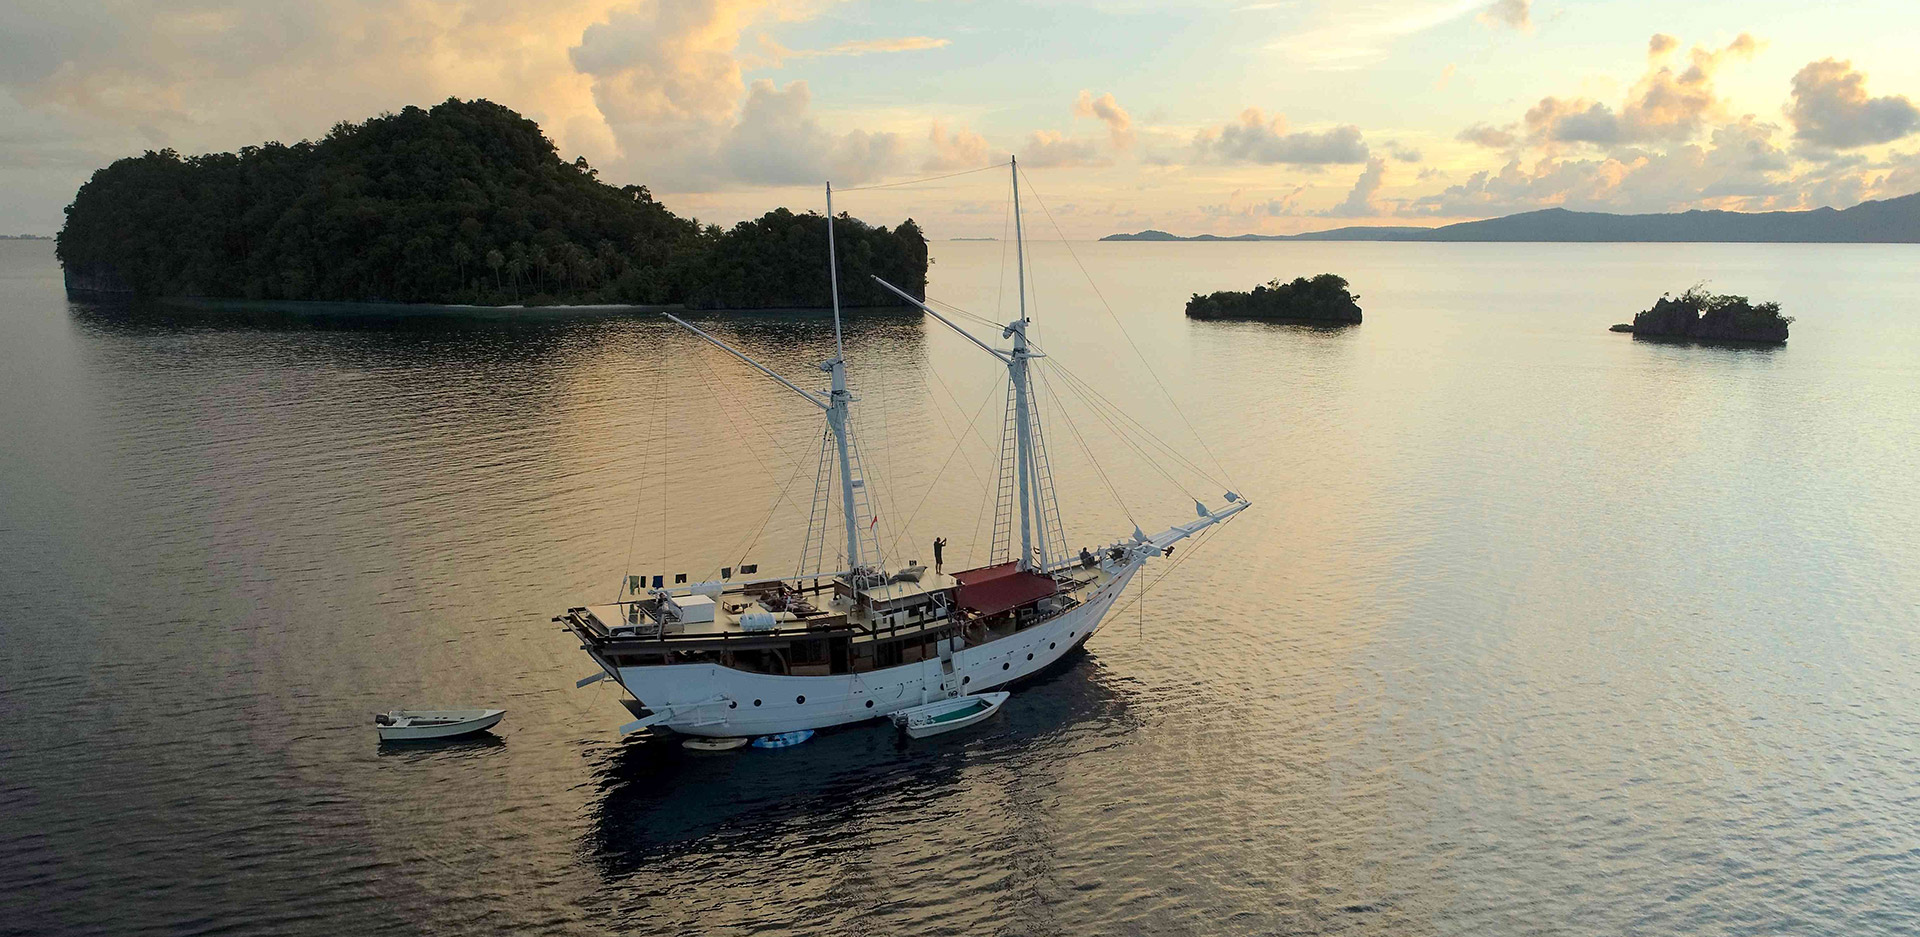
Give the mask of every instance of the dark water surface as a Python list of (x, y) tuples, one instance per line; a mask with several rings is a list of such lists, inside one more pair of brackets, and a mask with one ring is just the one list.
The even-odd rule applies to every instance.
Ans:
[[(572, 688), (592, 668), (548, 618), (570, 605), (611, 598), (623, 573), (795, 562), (819, 437), (811, 408), (649, 316), (617, 312), (394, 316), (95, 308), (66, 301), (49, 244), (0, 242), (0, 933), (329, 933), (1358, 934), (1907, 934), (1920, 932), (1920, 255), (1912, 246), (1701, 245), (1077, 244), (1127, 333), (1118, 330), (1058, 243), (1036, 245), (1039, 339), (1059, 362), (1257, 503), (980, 730), (902, 749), (881, 728), (842, 730), (790, 751), (701, 755), (612, 733), (627, 718), (608, 687)], [(848, 326), (860, 425), (896, 561), (944, 533), (961, 561), (985, 548), (981, 500), (1000, 418), (993, 363), (928, 319), (862, 315)], [(1075, 546), (1181, 521), (1219, 485), (1149, 467), (1056, 378), (1052, 444)], [(1800, 319), (1784, 349), (1734, 350), (1638, 343), (1605, 327), (1698, 279), (1785, 303)], [(1353, 281), (1368, 321), (1343, 331), (1183, 320), (1185, 295), (1331, 269)], [(381, 749), (367, 724), (372, 710), (437, 703), (500, 705), (511, 711), (494, 738), (437, 747)], [(818, 318), (714, 318), (717, 331), (798, 376), (832, 346)], [(933, 293), (995, 316), (1002, 244), (936, 243)], [(1206, 450), (1156, 386), (1172, 388)]]

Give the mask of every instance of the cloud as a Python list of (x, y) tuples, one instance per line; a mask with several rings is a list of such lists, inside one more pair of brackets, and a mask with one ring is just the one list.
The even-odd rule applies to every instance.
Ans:
[(1374, 199), (1383, 184), (1387, 166), (1386, 159), (1375, 157), (1370, 160), (1343, 202), (1324, 212), (1325, 216), (1342, 218), (1373, 217), (1387, 213), (1391, 210), (1375, 204)]
[(840, 56), (857, 56), (876, 53), (887, 53), (928, 50), (942, 48), (951, 44), (949, 39), (920, 36), (916, 36), (844, 41), (824, 49), (804, 50), (789, 49), (763, 36), (760, 41), (768, 56), (768, 64), (777, 65), (788, 59), (803, 59)]
[(988, 143), (984, 137), (963, 127), (948, 135), (942, 122), (936, 121), (931, 124), (928, 140), (931, 152), (923, 164), (924, 170), (941, 172), (977, 168), (987, 165), (994, 161), (990, 154)]
[(1510, 28), (1524, 32), (1532, 30), (1531, 7), (1532, 0), (1495, 0), (1479, 13), (1477, 18), (1482, 23), (1490, 26)]
[(717, 154), (733, 179), (753, 185), (808, 185), (831, 179), (853, 185), (873, 179), (898, 166), (902, 154), (897, 135), (857, 130), (838, 135), (824, 130), (808, 115), (811, 94), (805, 81), (794, 81), (781, 90), (768, 79), (755, 80), (736, 120), (725, 136)]
[(1193, 145), (1200, 157), (1225, 162), (1308, 165), (1363, 163), (1369, 158), (1369, 152), (1359, 129), (1350, 124), (1319, 132), (1288, 132), (1284, 116), (1276, 115), (1269, 121), (1259, 108), (1250, 108), (1243, 112), (1239, 121), (1200, 131), (1195, 137)]
[(1353, 70), (1389, 58), (1394, 44), (1404, 38), (1444, 25), (1486, 7), (1485, 0), (1354, 0), (1344, 3), (1320, 4), (1308, 18), (1308, 27), (1280, 37), (1266, 47), (1308, 68), (1324, 70)]
[(1794, 77), (1786, 114), (1795, 128), (1795, 137), (1817, 146), (1845, 149), (1891, 142), (1920, 130), (1920, 110), (1906, 96), (1869, 97), (1865, 85), (1866, 75), (1853, 69), (1850, 62), (1827, 59), (1807, 64)]
[(1608, 144), (1624, 142), (1627, 138), (1618, 116), (1610, 106), (1587, 99), (1564, 100), (1550, 96), (1543, 99), (1525, 113), (1524, 121), (1533, 139), (1545, 141)]
[(612, 11), (604, 20), (589, 25), (568, 54), (576, 70), (593, 78), (592, 92), (599, 109), (628, 148), (668, 149), (690, 132), (702, 134), (731, 121), (744, 88), (741, 63), (734, 54), (742, 33), (759, 13), (756, 3), (697, 0), (646, 4)]
[(1920, 152), (1901, 154), (1892, 154), (1884, 168), (1886, 172), (1875, 179), (1869, 187), (1869, 193), (1875, 197), (1884, 198), (1897, 197), (1920, 192)]
[(1456, 63), (1448, 63), (1443, 68), (1440, 76), (1435, 83), (1435, 90), (1443, 90), (1448, 86), (1457, 69)]
[[(18, 0), (0, 6), (0, 93), (88, 146), (35, 149), (34, 159), (67, 158), (70, 185), (112, 157), (167, 146), (194, 153), (322, 136), (333, 123), (454, 97), (487, 97), (536, 119), (566, 157), (584, 155), (608, 175), (646, 181), (658, 192), (694, 192), (798, 176), (805, 166), (863, 173), (892, 159), (894, 140), (859, 128), (834, 133), (804, 114), (781, 116), (772, 98), (753, 99), (742, 70), (769, 65), (746, 49), (775, 25), (816, 15), (822, 0), (554, 0), (532, 5), (485, 0), (381, 4), (301, 0), (158, 0), (114, 8), (110, 16), (74, 4)], [(789, 155), (785, 168), (727, 151), (730, 141), (776, 137), (822, 147), (823, 156)], [(823, 50), (785, 53), (801, 57), (938, 48), (942, 38), (910, 37), (848, 40)], [(25, 158), (25, 151), (0, 138), (0, 164)], [(806, 101), (790, 95), (780, 103), (789, 109)]]
[(864, 40), (852, 40), (839, 43), (822, 52), (811, 54), (826, 55), (861, 55), (879, 52), (896, 52), (925, 50), (946, 47), (951, 43), (949, 39), (918, 36)]
[[(806, 10), (759, 0), (660, 0), (616, 9), (583, 30), (579, 43), (568, 51), (574, 67), (592, 79), (592, 98), (617, 144), (617, 155), (610, 165), (666, 191), (710, 191), (736, 185), (800, 185), (832, 180), (854, 185), (878, 177), (903, 161), (897, 135), (856, 129), (838, 132), (824, 128), (810, 115), (811, 95), (806, 82), (790, 82), (783, 90), (765, 78), (745, 87), (740, 49), (745, 33), (772, 18), (804, 15)], [(936, 47), (944, 40), (910, 38), (849, 41), (819, 52), (790, 52), (768, 42), (775, 63), (783, 56), (846, 55)]]
[(1514, 131), (1515, 125), (1510, 124), (1503, 128), (1497, 128), (1484, 123), (1476, 123), (1460, 132), (1455, 139), (1494, 149), (1504, 149), (1514, 146), (1520, 139)]
[(1620, 109), (1586, 98), (1563, 99), (1551, 96), (1542, 99), (1524, 115), (1530, 139), (1536, 143), (1584, 143), (1604, 146), (1660, 140), (1683, 141), (1697, 137), (1712, 121), (1724, 116), (1725, 106), (1712, 84), (1715, 73), (1726, 60), (1752, 58), (1761, 44), (1744, 32), (1726, 47), (1716, 50), (1695, 46), (1690, 52), (1687, 67), (1679, 70), (1666, 62), (1678, 43), (1672, 37), (1657, 33), (1649, 43), (1649, 69), (1633, 86)]
[(1403, 162), (1416, 163), (1424, 157), (1420, 149), (1414, 147), (1401, 145), (1398, 141), (1389, 141), (1386, 146), (1389, 154), (1393, 159)]
[(1300, 196), (1307, 190), (1306, 186), (1297, 186), (1290, 191), (1278, 197), (1265, 199), (1243, 197), (1243, 190), (1237, 189), (1232, 192), (1227, 202), (1222, 204), (1201, 205), (1198, 210), (1202, 216), (1216, 220), (1290, 216), (1300, 214), (1298, 203)]
[(1025, 165), (1036, 168), (1100, 165), (1105, 163), (1097, 158), (1096, 146), (1092, 141), (1080, 140), (1066, 137), (1055, 131), (1035, 131), (1029, 135), (1020, 155)]
[(1108, 92), (1095, 99), (1090, 91), (1082, 90), (1075, 102), (1073, 110), (1075, 116), (1097, 118), (1108, 126), (1112, 146), (1117, 149), (1128, 149), (1134, 141), (1131, 116), (1119, 106), (1113, 94)]
[(1497, 171), (1483, 171), (1437, 194), (1414, 200), (1402, 213), (1458, 217), (1483, 217), (1548, 207), (1621, 212), (1655, 212), (1697, 207), (1751, 209), (1794, 207), (1800, 191), (1789, 172), (1793, 164), (1787, 152), (1774, 141), (1779, 127), (1748, 117), (1714, 130), (1705, 145), (1686, 143), (1665, 152), (1629, 149), (1595, 159), (1541, 158), (1530, 166), (1517, 157)]
[(612, 143), (587, 91), (591, 81), (573, 70), (567, 46), (614, 5), (614, 0), (559, 0), (538, 6), (465, 0), (430, 5), (313, 3), (300, 0), (168, 0), (111, 7), (29, 0), (0, 4), (0, 83), (24, 105), (67, 122), (77, 131), (118, 139), (126, 129), (150, 146), (172, 146), (189, 151), (228, 149), (272, 139), (289, 141), (321, 136), (334, 122), (451, 97), (486, 97), (514, 106), (558, 134), (576, 123), (579, 131), (560, 141), (572, 152), (604, 153)]

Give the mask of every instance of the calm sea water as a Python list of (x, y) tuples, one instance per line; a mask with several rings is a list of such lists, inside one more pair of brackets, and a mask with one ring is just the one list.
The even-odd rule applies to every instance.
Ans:
[[(1913, 246), (1691, 245), (1075, 244), (1112, 315), (1059, 244), (1036, 244), (1037, 336), (1053, 356), (1051, 441), (1075, 546), (1183, 521), (1228, 483), (1257, 501), (1253, 511), (1152, 571), (1166, 578), (981, 730), (902, 748), (879, 726), (831, 733), (795, 750), (696, 756), (668, 743), (614, 738), (626, 716), (607, 687), (572, 688), (592, 667), (548, 618), (570, 605), (612, 597), (621, 575), (796, 560), (819, 436), (811, 408), (651, 316), (626, 312), (381, 316), (322, 310), (139, 311), (69, 304), (48, 244), (0, 244), (0, 931), (11, 934), (342, 933), (1345, 934), (1912, 934), (1920, 927), (1920, 256)], [(985, 549), (981, 504), (1001, 410), (992, 362), (929, 318), (861, 315), (848, 325), (861, 431), (894, 559), (926, 558), (925, 541), (945, 534), (961, 562)], [(1696, 280), (1784, 303), (1799, 319), (1784, 349), (1734, 350), (1638, 343), (1605, 327)], [(1329, 269), (1362, 295), (1366, 324), (1343, 330), (1185, 321), (1185, 295)], [(383, 751), (367, 725), (373, 710), (446, 702), (509, 708), (494, 739)], [(936, 243), (933, 293), (990, 318), (1010, 314), (999, 243)], [(800, 376), (832, 346), (818, 317), (709, 318), (716, 332)], [(1157, 470), (1072, 392), (1070, 371), (1217, 480), (1163, 457)]]

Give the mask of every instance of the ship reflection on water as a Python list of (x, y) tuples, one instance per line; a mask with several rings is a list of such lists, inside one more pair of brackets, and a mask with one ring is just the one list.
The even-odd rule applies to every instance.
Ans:
[(953, 735), (908, 743), (880, 720), (821, 732), (812, 741), (792, 749), (701, 753), (682, 749), (677, 736), (667, 734), (631, 741), (605, 754), (594, 775), (601, 793), (594, 812), (590, 848), (608, 879), (624, 878), (685, 851), (774, 857), (789, 846), (789, 838), (831, 837), (874, 823), (877, 814), (908, 809), (930, 817), (966, 806), (947, 803), (1006, 773), (1036, 768), (1077, 755), (1126, 745), (1140, 723), (1128, 696), (1131, 682), (1106, 670), (1095, 656), (1081, 650), (1016, 688), (1014, 700), (992, 721)]

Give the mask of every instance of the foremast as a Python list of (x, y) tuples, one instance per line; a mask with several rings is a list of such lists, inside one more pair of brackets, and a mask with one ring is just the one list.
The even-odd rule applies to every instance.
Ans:
[(883, 562), (876, 539), (871, 557), (862, 555), (860, 531), (860, 500), (856, 491), (865, 486), (865, 480), (857, 477), (854, 468), (856, 456), (851, 424), (851, 395), (847, 381), (842, 321), (838, 289), (837, 256), (833, 226), (832, 191), (830, 183), (826, 186), (830, 290), (835, 334), (835, 356), (819, 366), (830, 375), (827, 394), (804, 389), (738, 349), (678, 317), (665, 313), (667, 318), (752, 367), (823, 410), (833, 439), (838, 469), (841, 506), (844, 524), (846, 570), (849, 577), (863, 576), (863, 564), (873, 564), (876, 568)]
[(852, 464), (849, 419), (851, 396), (847, 386), (844, 348), (837, 278), (837, 258), (833, 225), (832, 191), (830, 181), (826, 186), (827, 224), (831, 299), (836, 341), (836, 355), (826, 366), (830, 374), (829, 402), (826, 409), (828, 422), (834, 437), (838, 457), (846, 549), (847, 569), (856, 574), (861, 567), (860, 546)]
[(1050, 490), (1050, 478), (1040, 470), (1044, 466), (1029, 362), (1045, 354), (1032, 349), (1029, 340), (1025, 278), (1024, 241), (1020, 207), (1017, 159), (1009, 159), (1012, 178), (1019, 318), (1005, 325), (1000, 336), (1012, 340), (1011, 349), (1004, 350), (993, 347), (918, 299), (876, 276), (875, 281), (948, 326), (999, 360), (1007, 367), (1012, 399), (1009, 412), (1014, 440), (1013, 470), (1020, 550), (1016, 560), (1019, 569), (1049, 569), (1065, 557), (1053, 555), (1054, 540), (1062, 533), (1048, 530), (1048, 524), (1059, 524), (1057, 506), (1048, 511), (1055, 497)]
[[(1002, 336), (1013, 338), (1012, 351), (1008, 359), (1009, 376), (1015, 401), (1016, 465), (1021, 550), (1017, 568), (1028, 569), (1033, 566), (1034, 552), (1032, 513), (1036, 482), (1033, 470), (1033, 432), (1030, 397), (1031, 392), (1028, 361), (1031, 356), (1026, 334), (1028, 321), (1024, 283), (1024, 246), (1019, 199), (1017, 159), (1010, 157), (1014, 221), (1019, 318), (1007, 326)], [(1040, 568), (1047, 569), (1046, 538), (1041, 538)]]

